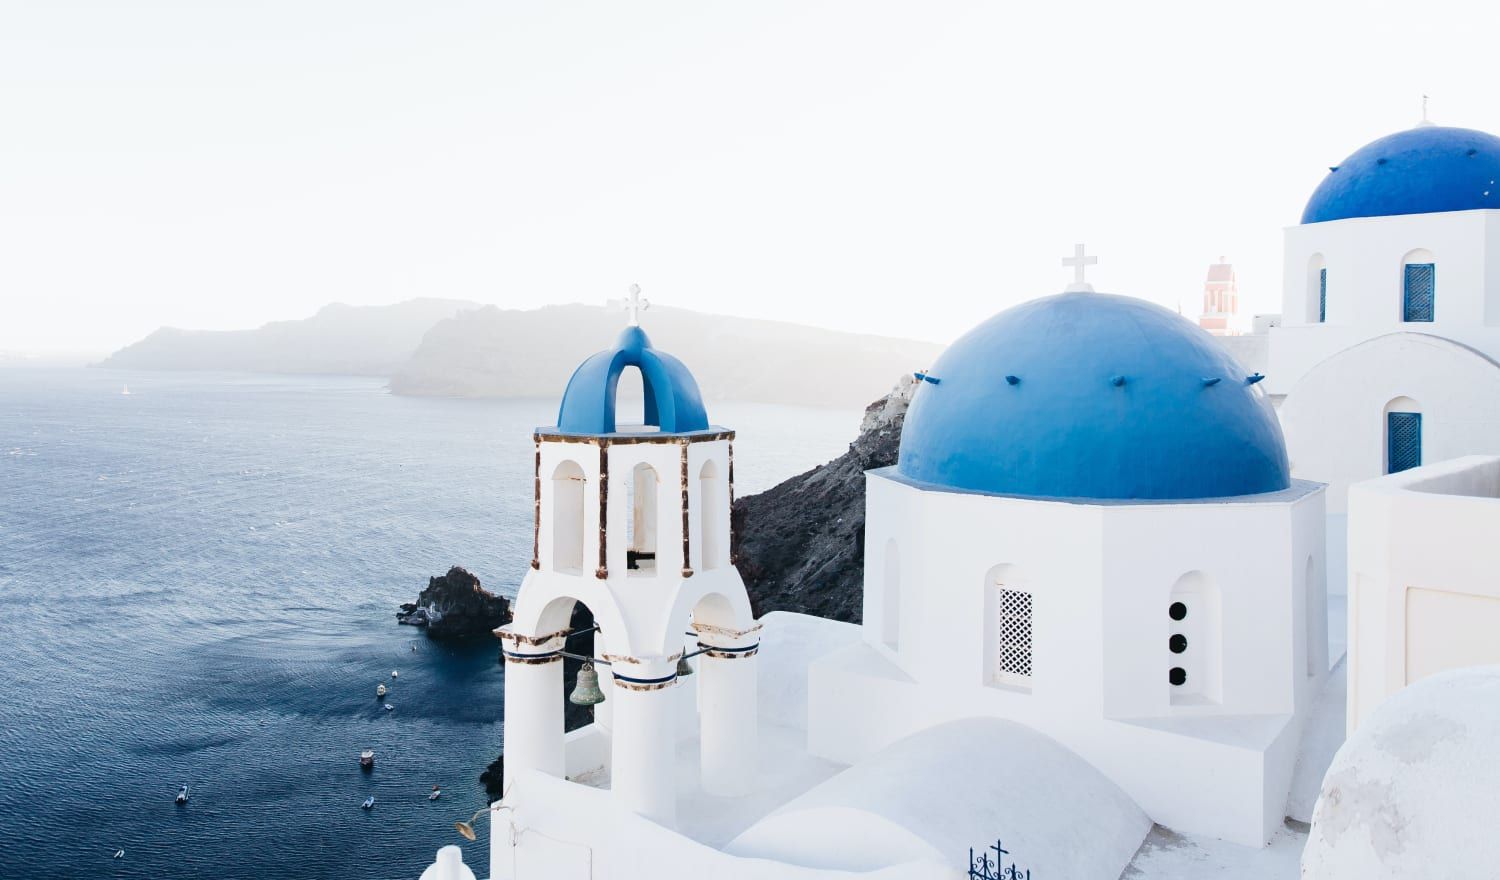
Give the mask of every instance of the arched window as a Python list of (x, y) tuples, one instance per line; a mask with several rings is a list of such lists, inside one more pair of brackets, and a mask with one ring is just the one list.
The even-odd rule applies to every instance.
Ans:
[(1327, 291), (1328, 275), (1325, 259), (1322, 254), (1314, 254), (1309, 261), (1307, 289), (1308, 313), (1309, 322), (1321, 323), (1326, 322), (1327, 308)]
[(709, 460), (700, 468), (699, 481), (699, 515), (701, 534), (701, 567), (706, 570), (721, 566), (724, 556), (724, 547), (721, 518), (724, 513), (724, 494), (719, 481), (719, 471), (714, 461)]
[(984, 587), (986, 591), (986, 660), (985, 683), (1030, 690), (1033, 682), (1034, 666), (1034, 599), (1031, 585), (1013, 565), (997, 565), (986, 574)]
[(1172, 588), (1166, 609), (1167, 629), (1165, 651), (1170, 702), (1175, 705), (1187, 705), (1222, 702), (1222, 633), (1219, 591), (1202, 572), (1195, 571), (1181, 576)]
[(899, 643), (901, 612), (901, 578), (899, 554), (895, 538), (890, 538), (886, 543), (884, 552), (882, 617), (881, 628), (883, 643), (893, 649), (898, 649)]
[(659, 479), (656, 470), (648, 464), (640, 463), (633, 468), (627, 488), (627, 498), (630, 515), (627, 522), (626, 549), (627, 573), (655, 575), (656, 571), (657, 523), (657, 502)]
[(1424, 249), (1418, 249), (1408, 253), (1402, 260), (1402, 321), (1407, 322), (1433, 322), (1435, 313), (1435, 259), (1432, 253)]
[(1407, 397), (1397, 397), (1385, 406), (1385, 451), (1386, 473), (1391, 474), (1420, 466), (1422, 462), (1422, 444), (1423, 420), (1421, 408), (1417, 401)]
[(575, 574), (582, 572), (585, 542), (584, 535), (584, 500), (585, 476), (581, 467), (574, 461), (566, 460), (559, 463), (553, 472), (551, 481), (552, 529), (552, 568), (556, 571)]

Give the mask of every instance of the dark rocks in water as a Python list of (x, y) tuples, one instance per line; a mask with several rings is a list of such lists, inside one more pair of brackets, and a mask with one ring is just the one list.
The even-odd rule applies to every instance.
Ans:
[(424, 627), (431, 638), (445, 639), (489, 637), (494, 629), (510, 620), (510, 600), (483, 589), (478, 577), (461, 567), (454, 566), (443, 576), (430, 578), (428, 585), (419, 595), (416, 603), (404, 603), (397, 615), (398, 623)]
[[(565, 657), (563, 661), (563, 687), (557, 698), (563, 701), (564, 731), (572, 731), (593, 722), (592, 708), (573, 704), (566, 699), (576, 685), (577, 675), (583, 661)], [(570, 622), (570, 630), (580, 634), (567, 639), (565, 650), (581, 656), (592, 656), (594, 649), (594, 619), (588, 608), (581, 603), (575, 603)], [(502, 797), (503, 753), (481, 773), (479, 780), (485, 789), (488, 801), (492, 803)], [(608, 667), (598, 667), (603, 675)], [(503, 654), (498, 661), (504, 666)]]
[(789, 479), (764, 492), (735, 500), (732, 512), (732, 531), (736, 565), (746, 585), (756, 617), (776, 609), (859, 623), (862, 615), (866, 470), (895, 465), (904, 418), (917, 383), (909, 374), (885, 397), (867, 407), (860, 432), (846, 453), (826, 464)]

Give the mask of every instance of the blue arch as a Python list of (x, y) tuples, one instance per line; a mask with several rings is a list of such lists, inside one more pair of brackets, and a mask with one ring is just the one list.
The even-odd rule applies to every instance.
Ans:
[(561, 402), (557, 424), (560, 431), (583, 434), (607, 434), (616, 432), (616, 398), (620, 375), (629, 366), (641, 370), (645, 398), (644, 421), (666, 433), (682, 433), (708, 429), (709, 423), (697, 384), (685, 365), (671, 355), (655, 350), (640, 327), (627, 327), (617, 339), (614, 348), (593, 354), (577, 368), (569, 381)]
[(897, 472), (915, 481), (964, 491), (1068, 499), (1190, 499), (1238, 496), (1283, 490), (1290, 486), (1289, 464), (1279, 422), (1255, 375), (1250, 375), (1204, 331), (1167, 309), (1135, 298), (1095, 293), (1067, 293), (1031, 301), (1004, 311), (971, 330), (942, 355), (916, 393), (903, 426)]
[(1300, 221), (1305, 224), (1353, 218), (1500, 208), (1500, 139), (1483, 131), (1451, 127), (1423, 126), (1383, 137), (1357, 150), (1328, 173), (1308, 201)]

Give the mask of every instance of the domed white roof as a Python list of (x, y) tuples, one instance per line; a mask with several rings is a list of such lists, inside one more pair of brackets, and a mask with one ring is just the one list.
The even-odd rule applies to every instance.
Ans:
[(1334, 757), (1314, 811), (1311, 834), (1302, 859), (1302, 876), (1319, 880), (1365, 880), (1376, 877), (1494, 878), (1500, 862), (1500, 693), (1500, 665), (1452, 671), (1424, 679), (1395, 694), (1377, 708)]

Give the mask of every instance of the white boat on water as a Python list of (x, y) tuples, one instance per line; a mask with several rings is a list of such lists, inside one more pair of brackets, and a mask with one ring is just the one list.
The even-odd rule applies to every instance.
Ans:
[(180, 789), (175, 798), (175, 802), (178, 804), (186, 804), (189, 799), (189, 785), (183, 784)]
[(361, 809), (370, 810), (374, 807), (375, 800), (374, 796), (368, 796), (361, 805)]
[(368, 769), (374, 766), (375, 755), (372, 749), (365, 749), (361, 753), (359, 757), (360, 767)]
[(377, 698), (383, 698), (387, 693), (387, 689), (384, 683), (380, 683), (377, 687), (376, 692)]
[(395, 707), (389, 703), (385, 703), (383, 707), (385, 711), (392, 711)]
[(441, 795), (441, 788), (437, 785), (433, 785), (429, 797), (429, 801), (435, 801), (439, 799)]

